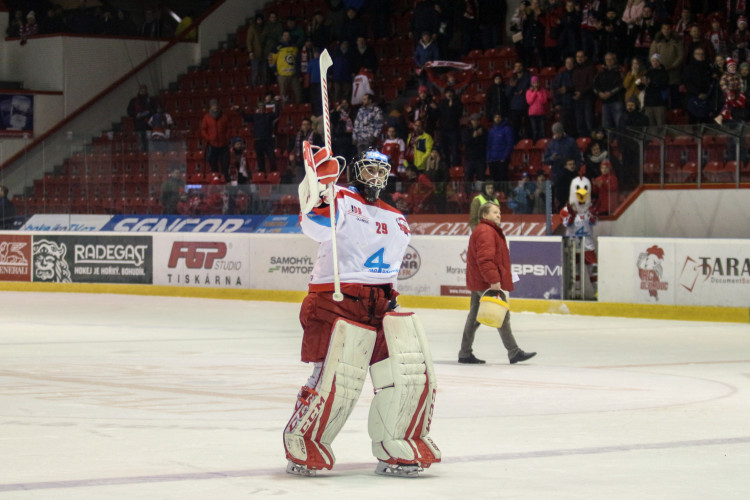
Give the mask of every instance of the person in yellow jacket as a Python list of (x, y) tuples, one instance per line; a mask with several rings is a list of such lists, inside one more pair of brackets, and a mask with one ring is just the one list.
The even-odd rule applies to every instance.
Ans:
[(279, 94), (283, 97), (289, 96), (290, 86), (293, 96), (293, 102), (298, 105), (301, 101), (301, 87), (299, 75), (299, 48), (292, 42), (291, 33), (286, 29), (282, 34), (280, 41), (273, 53), (269, 54), (269, 65), (276, 73), (279, 86)]
[(420, 172), (424, 170), (429, 156), (433, 148), (434, 142), (432, 136), (425, 131), (422, 120), (416, 120), (413, 125), (413, 132), (408, 136), (405, 156), (406, 166), (415, 166)]
[(480, 210), (481, 206), (488, 202), (493, 202), (499, 206), (499, 201), (495, 195), (494, 184), (492, 181), (487, 181), (482, 184), (482, 192), (476, 196), (475, 196), (470, 205), (470, 209), (469, 224), (472, 232), (480, 221)]

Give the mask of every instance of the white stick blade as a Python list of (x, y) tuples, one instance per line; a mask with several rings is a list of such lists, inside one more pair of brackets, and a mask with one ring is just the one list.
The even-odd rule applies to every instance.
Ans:
[(319, 64), (321, 72), (321, 77), (325, 77), (328, 69), (332, 66), (333, 62), (329, 53), (327, 49), (323, 49), (325, 50), (320, 54), (319, 60)]

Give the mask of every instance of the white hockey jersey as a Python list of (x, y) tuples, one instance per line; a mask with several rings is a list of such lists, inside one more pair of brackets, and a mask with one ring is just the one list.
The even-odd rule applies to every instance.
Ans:
[(362, 70), (353, 78), (352, 87), (352, 94), (351, 103), (354, 107), (363, 104), (363, 99), (366, 94), (374, 94), (372, 87), (373, 76), (368, 70)]
[[(353, 189), (336, 186), (336, 234), (340, 283), (351, 283), (377, 285), (391, 285), (395, 288), (401, 264), (410, 239), (410, 231), (405, 218), (398, 210), (379, 200), (375, 203), (369, 203)], [(333, 267), (329, 207), (325, 207), (300, 216), (303, 234), (321, 243), (318, 252), (317, 260), (314, 266), (310, 284), (310, 291), (333, 291)]]

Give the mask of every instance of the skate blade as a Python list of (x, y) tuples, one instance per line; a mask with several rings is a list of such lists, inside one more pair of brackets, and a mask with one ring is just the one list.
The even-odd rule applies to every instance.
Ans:
[(303, 465), (288, 461), (286, 472), (289, 474), (301, 476), (306, 477), (315, 477), (317, 472), (316, 470), (310, 469)]
[(419, 473), (424, 470), (418, 465), (411, 465), (399, 464), (393, 465), (380, 461), (377, 465), (375, 471), (376, 474), (380, 475), (396, 477), (415, 478), (419, 477)]

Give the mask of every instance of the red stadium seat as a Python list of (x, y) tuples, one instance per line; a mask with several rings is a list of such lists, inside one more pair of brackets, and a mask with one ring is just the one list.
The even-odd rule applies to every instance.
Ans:
[(460, 166), (456, 166), (450, 167), (449, 172), (449, 176), (451, 181), (463, 181), (465, 177), (464, 167), (459, 165)]
[(687, 162), (672, 176), (670, 176), (669, 181), (675, 183), (684, 183), (695, 182), (697, 178), (698, 168), (696, 162)]

